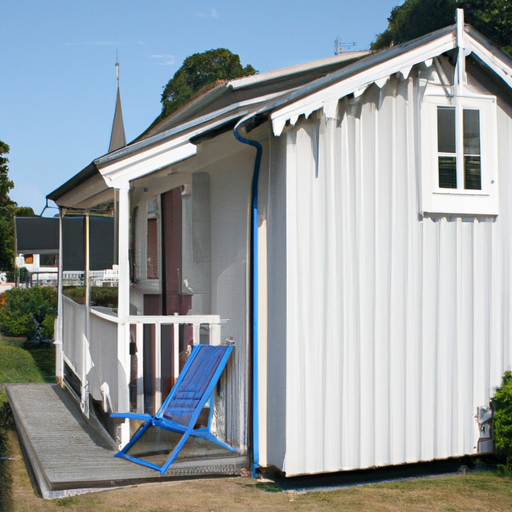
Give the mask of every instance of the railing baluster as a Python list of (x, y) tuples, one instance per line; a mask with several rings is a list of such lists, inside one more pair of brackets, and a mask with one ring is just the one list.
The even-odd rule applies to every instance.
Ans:
[(144, 388), (143, 375), (144, 361), (143, 338), (143, 333), (144, 325), (141, 323), (137, 323), (136, 327), (137, 367), (137, 412), (144, 413)]
[(155, 381), (155, 404), (154, 406), (155, 412), (160, 408), (162, 401), (162, 389), (161, 366), (161, 323), (156, 323), (154, 327), (155, 329), (155, 367), (154, 371)]
[(180, 325), (177, 321), (173, 326), (173, 364), (173, 372), (174, 380), (176, 381), (179, 375), (179, 341), (180, 343), (179, 334), (179, 329)]
[(210, 342), (209, 340), (210, 345), (220, 345), (220, 339), (221, 325), (218, 323), (211, 323), (210, 326)]
[(193, 325), (193, 344), (196, 345), (200, 344), (200, 323), (196, 322), (194, 322)]

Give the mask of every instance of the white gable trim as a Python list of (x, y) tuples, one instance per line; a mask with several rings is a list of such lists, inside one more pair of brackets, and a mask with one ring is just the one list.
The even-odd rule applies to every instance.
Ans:
[(499, 59), (495, 55), (479, 42), (468, 35), (465, 40), (466, 46), (466, 51), (474, 53), (479, 59), (496, 73), (508, 86), (512, 88), (512, 67), (507, 65), (505, 62)]
[[(312, 112), (331, 105), (343, 97), (356, 91), (363, 89), (369, 85), (376, 82), (382, 86), (390, 75), (400, 72), (406, 77), (414, 65), (433, 58), (456, 47), (455, 34), (451, 32), (434, 41), (363, 70), (334, 84), (273, 112), (271, 116), (274, 134), (280, 136), (287, 122), (294, 124), (301, 115), (308, 117)], [(354, 65), (356, 67), (365, 65), (364, 60)], [(332, 108), (327, 109), (332, 112)], [(470, 40), (469, 36), (466, 41)]]
[[(328, 117), (336, 110), (332, 106), (346, 95), (353, 93), (360, 96), (372, 82), (382, 88), (388, 77), (395, 73), (401, 73), (406, 79), (414, 65), (424, 62), (430, 67), (432, 59), (458, 46), (462, 47), (463, 54), (466, 56), (472, 53), (497, 74), (512, 89), (512, 67), (502, 60), (465, 30), (460, 30), (463, 23), (459, 22), (458, 32), (453, 31), (429, 43), (363, 70), (328, 87), (305, 97), (273, 112), (271, 116), (274, 134), (279, 137), (288, 121), (293, 126), (301, 115), (308, 117), (316, 110), (323, 109)], [(351, 66), (356, 69), (365, 65), (366, 59)]]

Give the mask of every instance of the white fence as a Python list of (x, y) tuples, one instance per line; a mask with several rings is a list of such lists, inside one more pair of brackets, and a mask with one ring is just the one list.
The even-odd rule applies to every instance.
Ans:
[(191, 344), (207, 343), (213, 345), (221, 344), (221, 321), (219, 315), (130, 316), (123, 324), (114, 313), (106, 308), (91, 308), (87, 323), (87, 308), (76, 303), (67, 297), (63, 297), (63, 333), (62, 348), (64, 361), (68, 367), (64, 376), (69, 387), (75, 381), (75, 393), (79, 395), (83, 412), (88, 415), (89, 393), (96, 401), (101, 401), (105, 412), (124, 410), (128, 403), (131, 410), (153, 413), (161, 404), (163, 395), (169, 391), (180, 373), (180, 361), (187, 357), (187, 347)]

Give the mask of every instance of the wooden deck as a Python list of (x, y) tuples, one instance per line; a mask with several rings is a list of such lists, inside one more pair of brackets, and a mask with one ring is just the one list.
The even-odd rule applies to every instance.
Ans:
[(35, 479), (43, 497), (49, 499), (73, 495), (90, 491), (158, 481), (199, 477), (239, 475), (242, 469), (248, 467), (248, 458), (225, 450), (212, 443), (200, 439), (190, 438), (175, 462), (162, 477), (157, 471), (114, 457), (115, 451), (108, 436), (83, 417), (76, 403), (67, 392), (55, 384), (10, 384), (5, 387), (13, 412), (27, 466)]

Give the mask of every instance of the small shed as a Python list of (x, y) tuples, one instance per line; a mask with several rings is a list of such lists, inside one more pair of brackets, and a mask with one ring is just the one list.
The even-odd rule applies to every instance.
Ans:
[[(89, 310), (90, 328), (68, 323), (76, 306), (63, 300), (60, 318), (58, 372), (73, 374), (80, 384), (82, 410), (101, 400), (100, 385), (107, 382), (113, 411), (157, 409), (178, 374), (180, 357), (191, 343), (230, 343), (236, 347), (214, 402), (216, 434), (259, 468), (273, 466), (289, 476), (330, 472), (442, 459), (477, 453), (482, 446), (476, 408), (487, 405), (504, 371), (511, 368), (511, 258), (512, 60), (468, 25), (458, 10), (458, 23), (386, 51), (351, 54), (223, 83), (199, 95), (129, 145), (95, 160), (91, 166), (48, 196), (62, 208), (107, 208), (114, 212), (118, 228), (119, 302), (116, 319)], [(121, 446), (129, 439), (129, 423), (107, 425)], [(131, 340), (137, 348), (136, 365), (129, 350)]]

